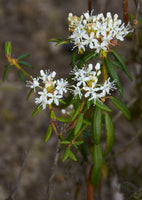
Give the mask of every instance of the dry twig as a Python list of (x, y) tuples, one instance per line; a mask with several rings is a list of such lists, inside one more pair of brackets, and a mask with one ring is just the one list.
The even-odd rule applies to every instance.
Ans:
[(27, 160), (29, 153), (29, 149), (26, 153), (25, 151), (25, 156), (23, 162), (21, 166), (20, 171), (18, 176), (14, 187), (8, 198), (5, 200), (14, 200), (16, 194), (18, 190), (18, 188), (20, 184), (22, 177), (26, 162), (27, 162)]

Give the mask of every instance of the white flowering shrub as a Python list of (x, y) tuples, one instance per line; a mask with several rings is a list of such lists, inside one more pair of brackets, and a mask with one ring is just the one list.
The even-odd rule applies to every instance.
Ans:
[[(19, 77), (25, 82), (27, 87), (31, 88), (28, 99), (32, 93), (36, 93), (35, 103), (37, 106), (32, 115), (35, 116), (41, 110), (49, 109), (50, 123), (46, 134), (45, 141), (48, 141), (52, 132), (56, 134), (64, 151), (63, 157), (63, 161), (70, 158), (77, 162), (77, 156), (74, 152), (74, 148), (81, 152), (81, 149), (88, 148), (92, 157), (93, 169), (91, 175), (91, 179), (94, 186), (98, 185), (103, 174), (102, 169), (104, 164), (103, 160), (110, 152), (114, 144), (114, 140), (115, 136), (113, 123), (110, 115), (111, 109), (107, 106), (107, 102), (111, 101), (118, 109), (122, 111), (127, 118), (130, 119), (130, 113), (126, 105), (119, 99), (113, 96), (113, 91), (117, 92), (117, 90), (122, 98), (123, 96), (123, 89), (117, 73), (117, 68), (119, 68), (132, 80), (131, 76), (124, 62), (121, 57), (112, 47), (117, 46), (119, 41), (123, 41), (127, 34), (133, 31), (128, 23), (127, 27), (119, 18), (116, 13), (113, 17), (109, 11), (105, 17), (102, 13), (97, 15), (90, 14), (87, 12), (80, 17), (75, 16), (71, 13), (69, 13), (68, 20), (68, 29), (71, 35), (65, 40), (53, 39), (49, 40), (56, 42), (56, 46), (68, 43), (72, 43), (74, 45), (72, 50), (71, 63), (72, 68), (67, 78), (55, 79), (56, 73), (55, 71), (51, 72), (50, 69), (46, 71), (41, 70), (39, 75), (37, 77), (33, 77), (26, 72), (21, 66), (21, 63), (28, 67), (33, 67), (29, 64), (22, 60), (30, 54), (25, 54), (17, 58), (11, 58), (11, 44), (9, 41), (5, 46), (5, 52), (9, 63), (4, 71), (3, 80), (5, 80), (7, 74), (11, 67), (14, 66), (18, 69)], [(104, 124), (106, 135), (106, 148), (102, 150), (101, 143), (102, 124)], [(57, 108), (61, 110), (61, 117), (56, 116), (56, 110)], [(92, 140), (91, 144), (86, 143), (86, 138), (90, 138)], [(63, 127), (58, 126), (58, 122), (63, 123)], [(89, 154), (82, 153), (85, 158)]]

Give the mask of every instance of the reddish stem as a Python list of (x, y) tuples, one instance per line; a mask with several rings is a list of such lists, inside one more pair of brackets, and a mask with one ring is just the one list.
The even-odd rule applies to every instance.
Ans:
[(93, 164), (90, 170), (87, 182), (87, 200), (94, 200), (94, 187), (91, 182), (91, 177), (93, 169)]
[(88, 0), (88, 6), (89, 14), (91, 14), (91, 0)]
[(126, 26), (128, 23), (128, 0), (123, 0), (123, 11), (124, 19)]

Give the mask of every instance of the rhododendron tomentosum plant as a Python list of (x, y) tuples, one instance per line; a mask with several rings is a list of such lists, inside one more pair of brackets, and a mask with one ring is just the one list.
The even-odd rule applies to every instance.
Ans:
[[(114, 46), (118, 45), (118, 40), (123, 41), (125, 36), (132, 31), (129, 23), (127, 26), (119, 19), (117, 13), (113, 17), (109, 11), (105, 17), (102, 13), (97, 15), (90, 14), (87, 12), (80, 17), (75, 16), (69, 12), (68, 23), (68, 28), (71, 35), (66, 40), (54, 39), (49, 40), (56, 42), (56, 46), (67, 43), (73, 43), (74, 46), (72, 51), (71, 62), (70, 64), (72, 68), (71, 71), (66, 79), (55, 79), (56, 73), (54, 70), (53, 72), (40, 70), (40, 75), (34, 78), (25, 71), (20, 65), (23, 64), (28, 67), (32, 66), (22, 60), (30, 54), (25, 54), (15, 59), (11, 55), (11, 44), (9, 41), (5, 46), (5, 52), (9, 63), (4, 71), (3, 80), (5, 80), (7, 74), (12, 65), (17, 68), (19, 77), (25, 82), (27, 86), (31, 88), (28, 99), (32, 93), (37, 93), (35, 99), (35, 103), (37, 106), (33, 113), (33, 117), (41, 110), (49, 109), (50, 121), (48, 129), (46, 134), (45, 141), (48, 141), (53, 130), (60, 140), (61, 146), (64, 151), (63, 156), (63, 161), (70, 157), (72, 159), (76, 162), (78, 157), (75, 153), (74, 149), (79, 150), (85, 159), (88, 156), (83, 149), (88, 148), (93, 157), (92, 162), (93, 166), (92, 175), (91, 174), (93, 186), (98, 185), (101, 177), (103, 165), (107, 165), (103, 162), (105, 156), (107, 156), (111, 150), (114, 144), (114, 129), (112, 120), (109, 114), (111, 110), (108, 106), (108, 102), (111, 101), (117, 108), (121, 110), (128, 119), (130, 119), (130, 113), (126, 105), (119, 99), (115, 97), (113, 91), (117, 92), (117, 89), (122, 98), (123, 94), (123, 90), (117, 72), (118, 67), (123, 72), (132, 80), (131, 76), (122, 58), (113, 48)], [(106, 148), (102, 150), (101, 143), (101, 138), (102, 126), (105, 130), (106, 134)], [(57, 108), (61, 110), (61, 116), (57, 116), (56, 112)], [(88, 144), (86, 138), (90, 138), (92, 142)], [(63, 123), (62, 127), (57, 124), (62, 122)]]

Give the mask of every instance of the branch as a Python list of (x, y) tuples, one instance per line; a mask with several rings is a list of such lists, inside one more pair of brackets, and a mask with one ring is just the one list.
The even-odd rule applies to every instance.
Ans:
[(129, 20), (128, 19), (128, 0), (123, 0), (123, 12), (125, 24), (127, 25)]
[(5, 200), (14, 200), (16, 194), (19, 186), (20, 184), (20, 180), (21, 182), (22, 177), (26, 162), (27, 162), (27, 160), (29, 153), (29, 149), (26, 153), (25, 151), (25, 157), (21, 166), (21, 168), (18, 176), (16, 181), (15, 186), (12, 191), (8, 198)]
[(88, 6), (89, 14), (91, 14), (91, 0), (88, 0)]
[(47, 200), (50, 200), (51, 198), (51, 196), (54, 184), (55, 179), (55, 175), (56, 171), (59, 158), (60, 150), (59, 152), (60, 146), (60, 141), (58, 138), (57, 149), (56, 147), (56, 152), (54, 160), (54, 164), (53, 165), (51, 174), (48, 182), (47, 191)]

